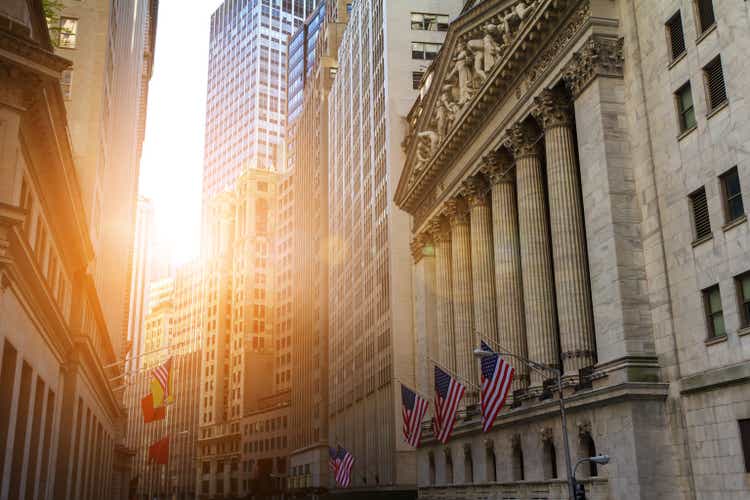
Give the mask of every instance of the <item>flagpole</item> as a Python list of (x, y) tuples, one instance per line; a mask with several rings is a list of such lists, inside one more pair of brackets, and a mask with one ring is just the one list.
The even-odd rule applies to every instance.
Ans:
[(403, 386), (412, 391), (424, 399), (429, 401), (430, 397), (420, 392), (416, 389), (412, 389), (410, 385), (403, 383), (400, 379), (396, 378), (395, 380)]

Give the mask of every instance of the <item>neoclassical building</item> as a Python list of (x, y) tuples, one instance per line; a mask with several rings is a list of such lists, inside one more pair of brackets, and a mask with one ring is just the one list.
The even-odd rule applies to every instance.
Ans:
[(608, 466), (582, 466), (577, 470), (590, 498), (738, 498), (750, 495), (750, 362), (750, 238), (745, 213), (750, 185), (747, 52), (750, 47), (750, 20), (745, 2), (708, 0), (489, 0), (469, 2), (451, 25), (442, 49), (421, 82), (420, 96), (408, 116), (409, 132), (403, 143), (406, 161), (395, 196), (396, 205), (411, 215), (415, 380), (420, 393), (433, 397), (432, 360), (456, 373), (469, 384), (451, 441), (442, 446), (426, 427), (418, 457), (419, 498), (567, 498), (565, 460), (556, 387), (550, 376), (508, 358), (516, 370), (512, 396), (488, 433), (482, 433), (478, 406), (479, 362), (472, 353), (482, 339), (516, 355), (563, 370), (572, 460), (602, 452), (612, 456)]

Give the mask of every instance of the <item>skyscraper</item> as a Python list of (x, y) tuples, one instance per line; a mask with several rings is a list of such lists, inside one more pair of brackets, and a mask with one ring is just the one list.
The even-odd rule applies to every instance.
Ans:
[(352, 475), (352, 486), (362, 488), (388, 488), (392, 491), (414, 490), (415, 484), (415, 456), (400, 436), (401, 416), (398, 380), (411, 384), (414, 379), (410, 256), (409, 241), (402, 236), (409, 231), (408, 217), (396, 209), (392, 201), (404, 160), (400, 146), (404, 131), (404, 119), (418, 94), (413, 87), (413, 73), (421, 71), (438, 50), (444, 37), (443, 29), (412, 31), (411, 15), (415, 13), (450, 18), (458, 14), (463, 4), (461, 0), (426, 1), (360, 0), (352, 3), (350, 15), (338, 52), (338, 68), (329, 99), (329, 170), (328, 174), (329, 266), (329, 443), (340, 443), (356, 457)]
[(287, 38), (305, 17), (313, 2), (308, 0), (226, 0), (211, 17), (203, 182), (203, 198), (207, 199), (231, 187), (244, 169), (271, 169), (283, 165), (286, 105), (286, 50)]
[(154, 214), (152, 200), (139, 196), (137, 208), (135, 234), (132, 255), (130, 293), (130, 301), (128, 313), (128, 330), (126, 346), (130, 347), (126, 367), (126, 371), (139, 368), (141, 364), (140, 354), (142, 353), (143, 341), (143, 323), (149, 307), (148, 293), (150, 288), (149, 284), (151, 271)]

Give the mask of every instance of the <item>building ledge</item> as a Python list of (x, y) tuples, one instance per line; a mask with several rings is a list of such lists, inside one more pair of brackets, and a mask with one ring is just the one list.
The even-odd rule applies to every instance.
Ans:
[(683, 378), (680, 382), (680, 392), (683, 394), (708, 390), (724, 386), (742, 383), (750, 380), (750, 364), (746, 362), (741, 362), (736, 364), (706, 371)]

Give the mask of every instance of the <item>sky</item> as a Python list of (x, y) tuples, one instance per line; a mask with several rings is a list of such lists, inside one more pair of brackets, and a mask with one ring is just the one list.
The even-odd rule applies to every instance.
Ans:
[(210, 14), (221, 4), (221, 0), (160, 0), (153, 74), (150, 83), (146, 133), (140, 169), (139, 193), (151, 199), (155, 209), (155, 251), (171, 253), (173, 264), (180, 265), (198, 256), (200, 239), (201, 190), (202, 174)]

